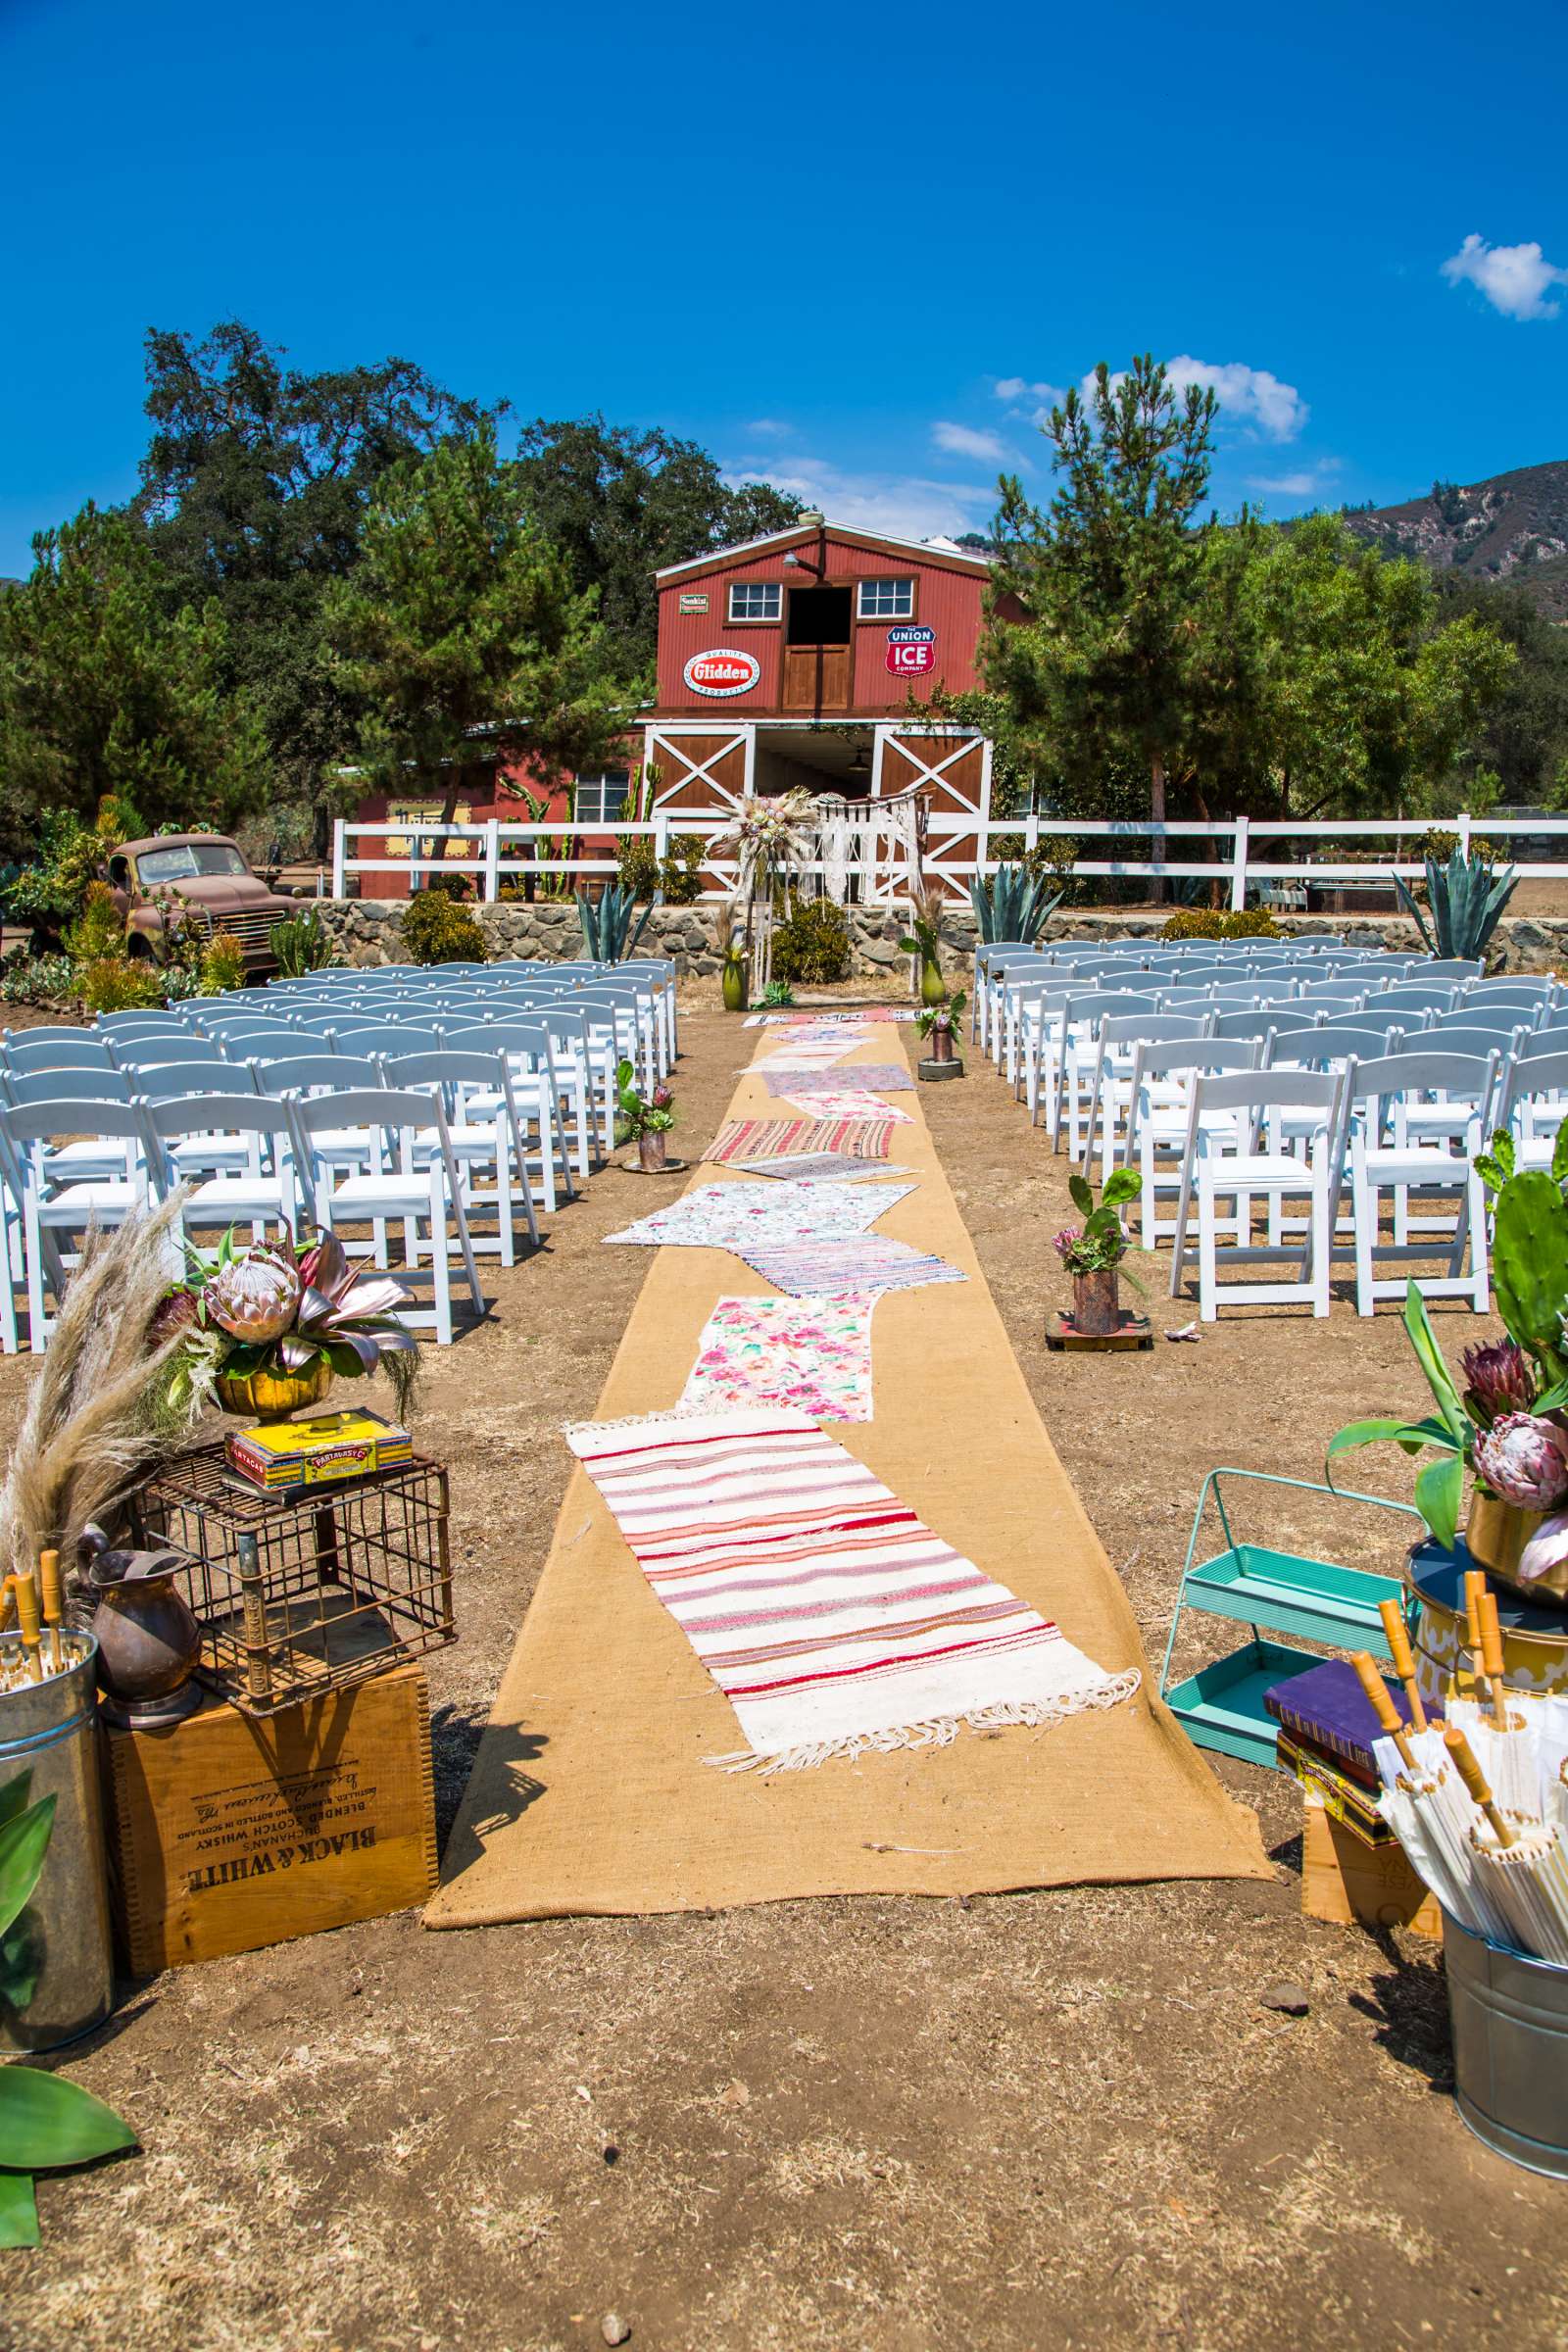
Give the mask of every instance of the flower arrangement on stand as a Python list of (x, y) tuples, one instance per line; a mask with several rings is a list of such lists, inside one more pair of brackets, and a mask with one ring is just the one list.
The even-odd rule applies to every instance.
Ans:
[(396, 1311), (412, 1302), (408, 1290), (390, 1276), (358, 1271), (334, 1233), (283, 1247), (263, 1244), (236, 1250), (231, 1228), (214, 1251), (187, 1250), (188, 1279), (171, 1288), (152, 1320), (155, 1343), (184, 1335), (174, 1374), (196, 1393), (212, 1394), (226, 1409), (271, 1420), (322, 1399), (335, 1377), (360, 1378), (386, 1369), (402, 1416), (410, 1407), (418, 1365), (417, 1346)]
[(1462, 1389), (1443, 1356), (1415, 1281), (1407, 1289), (1403, 1323), (1437, 1410), (1419, 1419), (1383, 1416), (1352, 1422), (1334, 1435), (1328, 1460), (1368, 1443), (1393, 1442), (1412, 1456), (1430, 1448), (1438, 1456), (1416, 1474), (1413, 1500), (1433, 1537), (1448, 1549), (1456, 1544), (1467, 1470), (1474, 1481), (1464, 1536), (1474, 1563), (1541, 1602), (1568, 1605), (1568, 1127), (1559, 1131), (1550, 1170), (1518, 1170), (1512, 1136), (1499, 1132), (1476, 1165), (1494, 1198), (1493, 1280), (1505, 1337), (1462, 1350)]
[(786, 913), (791, 893), (815, 847), (817, 819), (813, 795), (798, 788), (772, 799), (743, 798), (733, 822), (710, 843), (710, 854), (737, 856), (739, 866), (738, 898), (745, 903), (744, 949), (750, 959), (751, 994), (759, 999), (771, 978), (771, 954), (776, 895), (783, 899)]
[(673, 1093), (660, 1083), (645, 1097), (637, 1087), (632, 1062), (624, 1059), (617, 1065), (617, 1140), (636, 1140), (640, 1167), (653, 1173), (667, 1168), (667, 1136), (676, 1119)]
[[(1064, 1227), (1054, 1238), (1054, 1245), (1073, 1282), (1072, 1327), (1079, 1335), (1101, 1337), (1114, 1335), (1120, 1328), (1119, 1278), (1130, 1242), (1118, 1208), (1138, 1196), (1141, 1182), (1134, 1169), (1113, 1170), (1102, 1188), (1100, 1205), (1096, 1205), (1092, 1187), (1082, 1174), (1074, 1170), (1068, 1178), (1071, 1198), (1085, 1220), (1082, 1228)], [(1127, 1277), (1140, 1291), (1142, 1287), (1129, 1270)]]
[(952, 1062), (955, 1058), (955, 1037), (957, 1025), (967, 1004), (967, 991), (957, 990), (937, 1004), (925, 1006), (916, 1017), (916, 1028), (920, 1038), (930, 1046), (932, 1059), (938, 1062)]

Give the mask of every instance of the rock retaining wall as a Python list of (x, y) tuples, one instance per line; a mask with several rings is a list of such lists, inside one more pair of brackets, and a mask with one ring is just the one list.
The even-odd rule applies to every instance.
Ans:
[[(581, 930), (573, 904), (544, 903), (480, 905), (474, 908), (493, 956), (560, 961), (582, 954)], [(407, 961), (398, 929), (401, 902), (322, 900), (313, 904), (349, 963), (365, 966)], [(643, 935), (642, 952), (673, 958), (681, 974), (715, 975), (720, 967), (709, 908), (668, 906), (657, 909)], [(1494, 967), (1522, 972), (1568, 968), (1568, 918), (1505, 916), (1494, 939)], [(1407, 918), (1355, 916), (1284, 916), (1280, 927), (1293, 936), (1327, 933), (1358, 945), (1410, 949), (1419, 943)], [(897, 944), (906, 924), (899, 915), (850, 909), (854, 971), (859, 977), (902, 969), (906, 961)], [(1052, 941), (1134, 939), (1157, 936), (1166, 918), (1162, 913), (1077, 912), (1054, 918), (1047, 934)], [(977, 935), (971, 911), (956, 906), (941, 927), (945, 940), (959, 956), (971, 955)]]

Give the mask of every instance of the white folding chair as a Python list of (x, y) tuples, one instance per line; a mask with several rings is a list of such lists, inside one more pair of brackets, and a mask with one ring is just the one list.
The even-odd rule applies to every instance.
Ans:
[[(404, 1251), (397, 1278), (409, 1285), (422, 1281), (427, 1248), (433, 1303), (399, 1311), (411, 1328), (432, 1328), (438, 1345), (451, 1345), (453, 1335), (451, 1250), (454, 1242), (476, 1318), (484, 1316), (485, 1306), (440, 1095), (356, 1088), (340, 1096), (290, 1100), (285, 1106), (294, 1120), (300, 1163), (310, 1170), (317, 1221), (322, 1229), (336, 1232), (351, 1254), (369, 1255), (370, 1248), (347, 1241), (344, 1228), (367, 1225), (383, 1235), (392, 1221), (402, 1223)], [(314, 1137), (346, 1126), (364, 1126), (374, 1137), (370, 1167), (342, 1173), (313, 1152)], [(375, 1262), (388, 1266), (384, 1243)], [(420, 1234), (421, 1223), (430, 1227), (427, 1246)]]
[[(383, 1060), (383, 1083), (399, 1091), (437, 1092), (445, 1108), (449, 1145), (462, 1184), (474, 1254), (494, 1253), (505, 1266), (515, 1263), (514, 1205), (514, 1185), (520, 1200), (531, 1245), (537, 1249), (540, 1239), (508, 1060), (504, 1052), (474, 1053), (447, 1049)], [(475, 1214), (493, 1209), (498, 1230), (494, 1241), (473, 1231)], [(434, 1129), (415, 1139), (415, 1162), (436, 1151), (437, 1139)], [(489, 1185), (479, 1181), (482, 1171), (489, 1171)]]
[[(45, 1311), (46, 1287), (58, 1303), (67, 1277), (80, 1255), (69, 1247), (72, 1235), (84, 1235), (90, 1226), (113, 1227), (147, 1205), (150, 1190), (148, 1167), (151, 1141), (145, 1107), (138, 1103), (93, 1103), (65, 1099), (0, 1109), (0, 1124), (13, 1151), (22, 1191), (22, 1231), (32, 1351), (42, 1352), (53, 1321)], [(119, 1147), (102, 1156), (113, 1162), (114, 1172), (55, 1182), (50, 1172), (50, 1152), (71, 1141)]]
[[(1378, 1258), (1399, 1262), (1447, 1256), (1447, 1274), (1415, 1276), (1423, 1295), (1468, 1297), (1479, 1313), (1488, 1308), (1489, 1287), (1485, 1195), (1473, 1163), (1491, 1130), (1493, 1108), (1498, 1095), (1501, 1055), (1456, 1055), (1428, 1050), (1424, 1037), (1394, 1057), (1348, 1064), (1342, 1109), (1341, 1165), (1348, 1146), (1354, 1226), (1358, 1314), (1370, 1316), (1379, 1298), (1404, 1298), (1407, 1280), (1375, 1276)], [(1409, 1240), (1409, 1200), (1412, 1194), (1429, 1203), (1452, 1196), (1456, 1211), (1450, 1232), (1425, 1226), (1426, 1240)], [(1383, 1193), (1396, 1195), (1396, 1237), (1386, 1244), (1380, 1235)], [(1461, 1272), (1467, 1239), (1472, 1262), (1468, 1276)], [(1336, 1170), (1335, 1206), (1343, 1178)]]
[[(1343, 1075), (1327, 1072), (1261, 1070), (1238, 1075), (1201, 1073), (1194, 1089), (1171, 1272), (1171, 1297), (1179, 1296), (1189, 1220), (1196, 1192), (1200, 1271), (1200, 1317), (1214, 1321), (1222, 1299), (1237, 1303), (1310, 1303), (1314, 1317), (1326, 1317), (1330, 1309), (1330, 1200)], [(1221, 1266), (1253, 1265), (1295, 1251), (1296, 1244), (1251, 1239), (1253, 1201), (1307, 1198), (1310, 1235), (1306, 1267), (1293, 1279), (1219, 1281)], [(1314, 1122), (1306, 1152), (1286, 1148), (1269, 1128), (1283, 1116)], [(1220, 1256), (1220, 1225), (1233, 1225), (1237, 1239)], [(1233, 1204), (1230, 1218), (1220, 1217), (1220, 1200)]]
[[(147, 1119), (159, 1149), (153, 1163), (153, 1188), (164, 1199), (182, 1186), (181, 1220), (186, 1231), (204, 1231), (249, 1223), (253, 1245), (270, 1240), (273, 1227), (283, 1237), (293, 1237), (315, 1222), (310, 1171), (297, 1160), (293, 1125), (284, 1103), (259, 1098), (253, 1091), (246, 1097), (182, 1098), (147, 1105)], [(221, 1139), (227, 1162), (211, 1174), (191, 1179), (191, 1161), (209, 1153), (217, 1139)], [(177, 1156), (181, 1146), (194, 1147), (183, 1161)], [(240, 1164), (232, 1164), (236, 1149), (241, 1155)]]

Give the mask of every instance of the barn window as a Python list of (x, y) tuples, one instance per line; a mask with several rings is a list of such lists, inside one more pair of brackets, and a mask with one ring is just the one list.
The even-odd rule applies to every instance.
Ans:
[(734, 582), (728, 590), (728, 619), (732, 622), (777, 622), (782, 615), (782, 590), (780, 582)]
[(573, 818), (580, 824), (612, 823), (622, 816), (629, 797), (630, 778), (628, 769), (616, 768), (579, 777), (574, 788)]
[(911, 617), (914, 611), (914, 581), (910, 578), (866, 578), (859, 583), (858, 615), (861, 619), (899, 619)]

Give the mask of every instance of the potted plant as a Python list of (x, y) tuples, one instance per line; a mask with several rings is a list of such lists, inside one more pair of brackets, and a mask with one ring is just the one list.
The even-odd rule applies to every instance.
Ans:
[(1513, 1138), (1501, 1132), (1475, 1164), (1494, 1196), (1494, 1283), (1505, 1338), (1464, 1349), (1462, 1390), (1443, 1357), (1415, 1282), (1408, 1285), (1403, 1324), (1438, 1409), (1422, 1419), (1380, 1417), (1347, 1424), (1330, 1442), (1329, 1458), (1364, 1444), (1392, 1441), (1413, 1455), (1429, 1447), (1439, 1455), (1416, 1475), (1413, 1500), (1435, 1540), (1448, 1549), (1456, 1543), (1467, 1468), (1474, 1479), (1464, 1537), (1473, 1561), (1538, 1602), (1568, 1604), (1568, 1343), (1563, 1332), (1568, 1300), (1568, 1126), (1564, 1122), (1549, 1170), (1517, 1171)]
[(216, 1394), (224, 1408), (272, 1420), (323, 1399), (335, 1376), (361, 1378), (385, 1365), (402, 1414), (409, 1408), (417, 1366), (417, 1345), (395, 1311), (411, 1302), (411, 1293), (387, 1275), (365, 1275), (352, 1265), (338, 1237), (327, 1232), (307, 1243), (235, 1249), (232, 1227), (213, 1252), (187, 1249), (188, 1281), (172, 1289), (155, 1314), (153, 1338), (160, 1343), (185, 1331), (184, 1377)]
[(721, 991), (724, 1009), (743, 1014), (748, 1008), (748, 956), (737, 897), (733, 894), (724, 900), (713, 915), (715, 943), (721, 961)]
[(616, 1072), (619, 1138), (637, 1141), (639, 1165), (646, 1170), (656, 1172), (667, 1168), (667, 1135), (676, 1120), (672, 1092), (662, 1084), (656, 1085), (649, 1096), (644, 1097), (636, 1086), (632, 1062), (622, 1059)]
[(952, 1062), (955, 1058), (955, 1031), (968, 1001), (966, 991), (958, 990), (938, 1004), (925, 1006), (916, 1017), (916, 1028), (921, 1039), (929, 1044), (931, 1058), (938, 1062)]
[[(1082, 1228), (1064, 1228), (1055, 1235), (1054, 1245), (1073, 1281), (1072, 1324), (1083, 1336), (1110, 1337), (1120, 1329), (1119, 1275), (1130, 1241), (1117, 1210), (1140, 1194), (1141, 1180), (1134, 1169), (1114, 1170), (1105, 1183), (1097, 1208), (1091, 1184), (1076, 1170), (1069, 1177), (1069, 1194), (1085, 1220)], [(1135, 1288), (1142, 1288), (1129, 1272)]]
[(901, 951), (920, 958), (920, 994), (922, 1004), (928, 1007), (938, 1005), (946, 999), (948, 992), (941, 965), (940, 920), (943, 907), (942, 893), (928, 890), (919, 901), (919, 912), (911, 919), (910, 934), (900, 940)]

